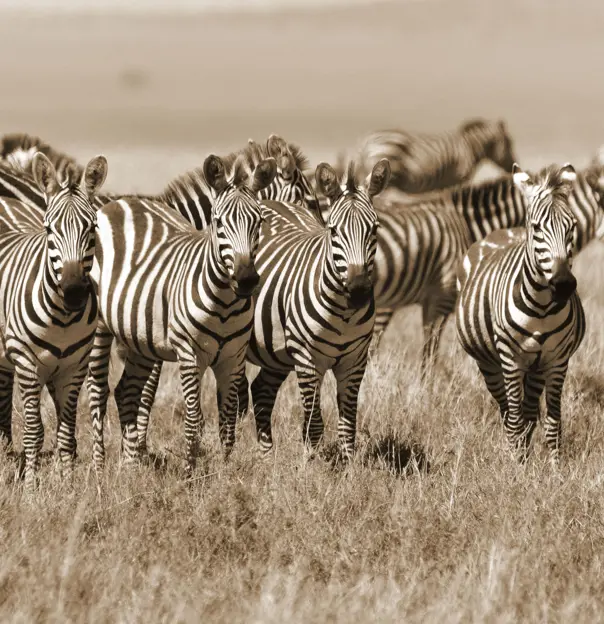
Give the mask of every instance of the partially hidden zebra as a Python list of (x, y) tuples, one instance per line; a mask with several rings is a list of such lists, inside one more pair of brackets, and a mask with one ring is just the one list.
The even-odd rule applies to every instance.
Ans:
[[(523, 194), (514, 183), (510, 175), (477, 185), (464, 185), (441, 193), (433, 198), (407, 205), (380, 203), (377, 209), (380, 221), (376, 259), (376, 275), (375, 292), (377, 311), (373, 349), (377, 348), (394, 312), (398, 309), (413, 304), (421, 304), (424, 341), (421, 370), (424, 376), (436, 357), (441, 334), (447, 319), (454, 308), (457, 297), (456, 282), (457, 267), (471, 244), (482, 239), (496, 229), (523, 225), (526, 217), (526, 202)], [(577, 221), (577, 250), (581, 249), (594, 238), (600, 238), (604, 235), (603, 204), (604, 179), (601, 168), (577, 175), (569, 196), (569, 203)]]
[(550, 168), (533, 177), (515, 165), (512, 178), (527, 200), (527, 223), (523, 230), (499, 231), (472, 245), (465, 257), (459, 272), (460, 295), (456, 308), (457, 333), (463, 348), (476, 362), (490, 392), (498, 403), (509, 443), (522, 461), (526, 459), (538, 417), (540, 395), (546, 390), (547, 415), (544, 420), (545, 439), (552, 461), (559, 461), (561, 437), (561, 396), (570, 358), (581, 344), (585, 330), (585, 319), (580, 299), (576, 292), (576, 280), (571, 271), (576, 219), (569, 205), (569, 195), (576, 176), (573, 167), (567, 164), (561, 168)]
[[(377, 162), (365, 185), (358, 184), (352, 162), (342, 182), (329, 164), (321, 163), (316, 170), (317, 188), (332, 201), (328, 221), (325, 227), (305, 208), (269, 201), (263, 203), (266, 213), (258, 259), (258, 270), (261, 276), (261, 289), (257, 297), (253, 329), (247, 360), (261, 368), (251, 386), (258, 441), (263, 454), (269, 453), (273, 446), (271, 419), (277, 392), (291, 371), (296, 372), (304, 409), (303, 440), (313, 450), (322, 437), (324, 427), (320, 409), (320, 386), (326, 371), (331, 369), (335, 373), (339, 414), (338, 435), (342, 457), (345, 461), (352, 455), (355, 445), (357, 405), (359, 389), (364, 376), (375, 315), (372, 281), (379, 220), (371, 202), (387, 185), (389, 173), (388, 160)], [(247, 379), (243, 376), (240, 397), (240, 409), (248, 399)]]
[(374, 132), (364, 139), (359, 149), (359, 161), (363, 172), (368, 172), (376, 161), (382, 158), (387, 158), (391, 164), (392, 171), (390, 185), (409, 195), (415, 195), (446, 188), (468, 181), (482, 161), (487, 160), (509, 173), (515, 160), (513, 142), (504, 121), (474, 119), (463, 123), (457, 130), (436, 134), (416, 134), (398, 130), (387, 130)]
[(0, 141), (0, 163), (5, 163), (15, 170), (31, 174), (33, 170), (33, 160), (36, 153), (41, 152), (46, 156), (53, 165), (60, 180), (66, 178), (66, 182), (74, 182), (82, 177), (84, 169), (73, 157), (55, 149), (39, 137), (25, 133), (12, 133), (3, 135)]
[(126, 348), (124, 370), (115, 392), (122, 431), (123, 463), (128, 464), (138, 459), (137, 417), (144, 385), (158, 360), (178, 361), (186, 405), (185, 434), (187, 475), (194, 467), (197, 453), (198, 431), (202, 418), (200, 402), (200, 378), (209, 366), (216, 376), (219, 411), (219, 431), (224, 450), (228, 455), (234, 443), (238, 385), (245, 372), (245, 356), (252, 327), (254, 305), (252, 296), (259, 279), (255, 266), (262, 213), (255, 194), (271, 183), (276, 173), (275, 159), (265, 159), (255, 168), (250, 181), (248, 169), (239, 161), (234, 164), (230, 179), (222, 159), (212, 155), (204, 161), (203, 172), (195, 172), (194, 180), (207, 198), (212, 198), (210, 226), (199, 232), (171, 207), (157, 202), (132, 198), (110, 202), (99, 211), (97, 261), (94, 279), (97, 285), (101, 318), (90, 363), (88, 385), (93, 423), (93, 462), (98, 469), (104, 465), (103, 425), (108, 395), (108, 373), (111, 344), (114, 339)]
[(37, 211), (18, 201), (6, 199), (0, 201), (0, 435), (10, 446), (12, 442), (11, 419), (13, 384), (16, 377), (24, 407), (24, 422), (25, 480), (28, 488), (35, 483), (39, 454), (43, 441), (43, 427), (40, 412), (40, 399), (42, 388), (47, 386), (57, 409), (57, 446), (63, 472), (71, 468), (76, 450), (75, 426), (78, 396), (87, 372), (89, 357), (97, 324), (97, 301), (89, 279), (95, 251), (97, 213), (90, 201), (105, 180), (108, 162), (102, 155), (92, 159), (85, 168), (82, 186), (60, 181), (54, 167), (41, 152), (34, 156), (32, 171), (46, 201), (46, 208), (41, 222)]
[[(264, 187), (258, 189), (256, 196), (261, 200), (287, 201), (291, 204), (302, 206), (320, 221), (316, 196), (304, 173), (308, 165), (307, 161), (300, 148), (277, 135), (271, 134), (263, 145), (250, 139), (245, 147), (230, 154), (223, 159), (228, 170), (236, 163), (244, 163), (252, 172), (268, 158), (274, 158), (277, 166), (277, 171), (273, 180)], [(163, 202), (179, 212), (198, 229), (203, 229), (211, 220), (210, 216), (212, 200), (207, 191), (202, 171), (194, 170), (172, 181), (160, 197)], [(137, 422), (139, 441), (139, 452), (143, 454), (147, 453), (147, 439), (150, 414), (158, 386), (163, 362), (157, 361), (144, 387), (138, 412)], [(247, 400), (241, 410), (247, 411)]]

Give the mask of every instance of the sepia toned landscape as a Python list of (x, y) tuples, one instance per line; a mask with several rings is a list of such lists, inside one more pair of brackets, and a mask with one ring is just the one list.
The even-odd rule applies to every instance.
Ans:
[[(359, 398), (357, 457), (345, 470), (331, 465), (337, 418), (334, 377), (327, 375), (321, 398), (327, 438), (319, 457), (306, 462), (302, 442), (302, 406), (293, 374), (279, 394), (273, 420), (275, 450), (270, 462), (259, 459), (254, 425), (250, 416), (239, 425), (233, 457), (225, 464), (219, 447), (214, 378), (204, 378), (202, 404), (207, 423), (202, 455), (192, 481), (184, 482), (183, 397), (175, 365), (165, 365), (149, 429), (153, 463), (125, 471), (119, 467), (120, 427), (112, 398), (106, 423), (107, 467), (98, 477), (91, 465), (91, 426), (84, 388), (78, 419), (78, 458), (73, 486), (62, 483), (49, 451), (42, 464), (40, 488), (32, 498), (24, 496), (15, 460), (0, 452), (0, 619), (4, 622), (595, 622), (604, 619), (604, 419), (604, 244), (595, 241), (579, 254), (573, 266), (587, 318), (586, 338), (571, 362), (563, 397), (563, 459), (559, 471), (551, 470), (538, 428), (530, 461), (522, 467), (510, 458), (498, 412), (475, 365), (458, 344), (453, 319), (447, 323), (440, 361), (429, 384), (420, 382), (421, 326), (419, 308), (399, 311), (368, 367)], [(223, 154), (275, 132), (299, 145), (314, 165), (354, 146), (370, 130), (393, 127), (429, 132), (452, 129), (467, 118), (506, 119), (521, 166), (531, 169), (555, 162), (584, 167), (604, 142), (604, 82), (602, 78), (604, 7), (595, 2), (426, 0), (299, 8), (213, 13), (97, 12), (31, 14), (0, 11), (0, 133), (29, 132), (84, 162), (102, 152), (110, 163), (104, 191), (158, 193), (175, 176), (201, 164), (209, 153)], [(52, 449), (55, 421), (51, 399), (44, 397), (45, 451)], [(13, 424), (19, 450), (23, 416), (17, 399)], [(111, 384), (119, 379), (120, 367), (116, 357)], [(494, 173), (486, 166), (478, 177)]]

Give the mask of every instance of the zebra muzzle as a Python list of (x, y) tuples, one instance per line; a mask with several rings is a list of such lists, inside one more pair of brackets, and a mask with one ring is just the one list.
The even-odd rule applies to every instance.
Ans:
[(365, 268), (363, 267), (356, 267), (349, 266), (348, 273), (348, 278), (346, 284), (347, 295), (349, 304), (354, 308), (361, 308), (369, 302), (373, 293), (373, 284)]
[(63, 293), (63, 299), (65, 307), (68, 311), (77, 311), (86, 306), (91, 289), (91, 283), (79, 264), (66, 264), (63, 268), (61, 280), (61, 289)]
[(254, 294), (260, 281), (260, 277), (255, 268), (254, 264), (250, 262), (238, 266), (234, 273), (232, 283), (232, 287), (236, 295), (243, 297), (249, 297)]
[(576, 290), (577, 284), (576, 278), (572, 273), (570, 267), (567, 263), (558, 266), (549, 281), (549, 287), (552, 293), (553, 299), (558, 302), (563, 302), (569, 299)]

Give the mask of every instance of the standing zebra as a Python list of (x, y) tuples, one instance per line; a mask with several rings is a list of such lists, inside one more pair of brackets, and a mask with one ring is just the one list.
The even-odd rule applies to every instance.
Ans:
[[(375, 313), (372, 285), (374, 257), (377, 243), (378, 218), (371, 201), (387, 186), (389, 171), (388, 160), (376, 164), (364, 187), (356, 182), (352, 162), (349, 168), (345, 185), (341, 186), (335, 171), (326, 163), (319, 164), (316, 171), (317, 187), (332, 202), (327, 227), (322, 226), (306, 209), (274, 202), (265, 201), (266, 217), (258, 260), (262, 286), (257, 298), (253, 331), (247, 356), (249, 361), (262, 368), (252, 384), (252, 394), (258, 439), (262, 451), (267, 454), (272, 448), (271, 417), (278, 390), (290, 372), (295, 370), (302, 397), (304, 412), (303, 440), (314, 449), (322, 436), (323, 422), (320, 411), (320, 386), (326, 370), (332, 369), (336, 377), (339, 415), (338, 435), (344, 460), (351, 456), (355, 445), (358, 392), (364, 375)], [(248, 396), (247, 381), (243, 376), (239, 403), (245, 405)]]
[(509, 443), (525, 460), (539, 413), (539, 400), (545, 386), (547, 402), (547, 416), (544, 423), (546, 441), (552, 460), (558, 461), (561, 436), (561, 395), (570, 358), (580, 345), (585, 331), (585, 319), (580, 299), (576, 292), (576, 280), (571, 271), (576, 219), (569, 205), (569, 194), (576, 175), (572, 166), (568, 164), (559, 169), (552, 167), (533, 178), (514, 164), (513, 180), (527, 200), (527, 223), (524, 231), (498, 231), (469, 248), (459, 272), (460, 297), (456, 309), (457, 332), (464, 350), (475, 359), (490, 392), (498, 403)]
[(229, 453), (234, 443), (238, 385), (245, 372), (245, 356), (252, 325), (254, 307), (252, 295), (258, 283), (255, 260), (262, 214), (255, 194), (271, 183), (276, 173), (275, 161), (267, 158), (255, 168), (251, 184), (247, 186), (248, 170), (239, 162), (235, 163), (230, 181), (222, 159), (212, 155), (203, 164), (203, 178), (196, 175), (196, 182), (206, 197), (213, 197), (210, 227), (198, 231), (173, 209), (160, 203), (131, 198), (108, 203), (99, 212), (99, 244), (97, 250), (98, 269), (95, 273), (102, 319), (90, 360), (88, 384), (93, 422), (93, 459), (98, 469), (104, 465), (103, 425), (108, 395), (108, 372), (111, 344), (114, 338), (127, 348), (124, 370), (115, 392), (122, 431), (122, 447), (125, 463), (132, 463), (138, 456), (137, 416), (143, 388), (157, 361), (178, 361), (187, 410), (185, 426), (187, 474), (194, 468), (198, 429), (201, 423), (200, 380), (207, 367), (211, 367), (216, 377), (219, 408), (219, 429), (225, 452)]
[(102, 155), (92, 159), (85, 169), (82, 187), (59, 181), (56, 170), (42, 153), (35, 155), (32, 170), (47, 202), (43, 223), (39, 223), (37, 211), (15, 200), (3, 200), (0, 205), (0, 330), (2, 347), (0, 357), (0, 437), (12, 444), (11, 421), (13, 381), (16, 376), (23, 401), (25, 415), (24, 438), (26, 486), (34, 485), (39, 453), (43, 440), (43, 427), (40, 412), (40, 397), (43, 386), (47, 385), (57, 409), (58, 431), (58, 450), (63, 470), (72, 467), (76, 449), (75, 430), (76, 408), (80, 389), (86, 375), (89, 357), (97, 324), (97, 300), (90, 287), (89, 274), (94, 260), (97, 216), (90, 199), (104, 182), (107, 171), (107, 161)]
[(363, 172), (370, 171), (373, 164), (382, 158), (386, 158), (391, 162), (392, 172), (390, 185), (409, 195), (419, 194), (442, 189), (467, 181), (471, 178), (480, 162), (486, 159), (491, 161), (506, 172), (510, 171), (515, 160), (512, 140), (503, 121), (491, 121), (476, 119), (464, 123), (455, 131), (438, 134), (414, 134), (398, 130), (378, 131), (368, 136), (361, 145), (359, 158)]
[[(496, 229), (524, 225), (526, 213), (526, 202), (522, 193), (514, 184), (511, 175), (498, 180), (485, 182), (479, 185), (466, 185), (444, 192), (433, 198), (403, 206), (399, 204), (382, 204), (378, 211), (380, 226), (375, 264), (376, 272), (375, 294), (377, 310), (374, 348), (376, 348), (395, 311), (402, 307), (414, 304), (421, 304), (424, 333), (422, 368), (424, 375), (436, 356), (440, 337), (449, 314), (453, 311), (457, 297), (456, 282), (457, 268), (470, 244), (480, 240)], [(569, 196), (570, 206), (577, 220), (577, 251), (581, 249), (595, 237), (601, 238), (604, 234), (603, 188), (599, 169), (588, 171), (577, 176)]]
[(85, 169), (79, 165), (74, 158), (53, 148), (39, 137), (23, 133), (5, 134), (0, 140), (0, 162), (4, 162), (15, 170), (32, 174), (33, 170), (33, 160), (36, 153), (40, 152), (44, 154), (54, 166), (59, 178), (66, 176), (74, 182), (82, 177)]

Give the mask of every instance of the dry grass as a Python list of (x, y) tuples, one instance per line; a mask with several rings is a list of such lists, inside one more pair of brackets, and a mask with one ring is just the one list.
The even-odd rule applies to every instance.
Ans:
[[(599, 421), (604, 388), (599, 378), (604, 350), (601, 319), (604, 249), (596, 243), (579, 257), (577, 268), (589, 320), (588, 337), (572, 363), (564, 395), (564, 463), (559, 473), (551, 473), (538, 434), (533, 458), (524, 469), (512, 462), (506, 452), (498, 414), (472, 364), (457, 345), (452, 324), (447, 327), (443, 358), (431, 392), (418, 381), (419, 324), (416, 312), (405, 312), (389, 332), (388, 342), (366, 375), (360, 404), (358, 454), (353, 465), (342, 471), (323, 459), (304, 462), (301, 441), (301, 410), (294, 378), (289, 379), (277, 403), (275, 416), (276, 452), (271, 463), (257, 460), (252, 423), (243, 422), (233, 458), (226, 466), (220, 458), (212, 378), (203, 386), (207, 423), (203, 459), (191, 485), (182, 481), (182, 401), (174, 368), (166, 368), (152, 422), (151, 444), (161, 461), (128, 474), (117, 467), (119, 429), (113, 404), (109, 416), (109, 466), (99, 483), (90, 469), (90, 427), (84, 416), (79, 425), (80, 456), (72, 489), (61, 483), (51, 461), (42, 469), (42, 487), (33, 501), (23, 498), (20, 483), (14, 484), (15, 462), (1, 457), (0, 524), (0, 619), (16, 621), (174, 622), (219, 621), (422, 621), (595, 621), (602, 611), (604, 534), (602, 486), (604, 433)], [(335, 430), (334, 382), (329, 376), (324, 386), (323, 407), (328, 426), (327, 452)]]

